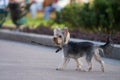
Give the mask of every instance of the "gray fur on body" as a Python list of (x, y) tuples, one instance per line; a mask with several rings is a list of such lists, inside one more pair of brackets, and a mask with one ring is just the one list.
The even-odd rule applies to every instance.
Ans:
[(103, 54), (104, 51), (102, 51), (106, 49), (105, 48), (109, 47), (110, 43), (110, 38), (108, 38), (106, 43), (103, 45), (97, 46), (91, 42), (77, 42), (69, 41), (70, 39), (70, 34), (67, 28), (62, 29), (56, 28), (54, 30), (54, 34), (53, 39), (54, 43), (60, 47), (61, 48), (58, 48), (56, 52), (57, 52), (63, 49), (64, 57), (64, 61), (62, 66), (56, 69), (57, 70), (63, 70), (67, 65), (71, 58), (72, 58), (76, 61), (77, 65), (76, 71), (77, 70), (81, 70), (81, 64), (79, 62), (79, 58), (85, 56), (87, 57), (85, 57), (88, 64), (88, 71), (91, 71), (92, 67), (92, 63), (91, 61), (93, 57), (94, 57), (96, 61), (98, 61), (101, 65), (101, 69), (104, 73), (104, 63), (101, 58), (99, 54), (100, 54), (100, 50)]
[(95, 47), (93, 43), (89, 42), (75, 42), (69, 41), (71, 42), (67, 42), (69, 43), (63, 46), (64, 56), (65, 57), (72, 58), (76, 58), (74, 59), (79, 58), (83, 56), (86, 55), (86, 59), (90, 60), (92, 57), (93, 56)]

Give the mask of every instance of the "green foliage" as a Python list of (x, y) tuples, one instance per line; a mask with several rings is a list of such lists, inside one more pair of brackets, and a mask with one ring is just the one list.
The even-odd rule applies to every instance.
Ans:
[[(26, 27), (31, 28), (32, 29), (37, 28), (41, 26), (44, 27), (48, 27), (52, 29), (53, 29), (57, 26), (60, 26), (58, 27), (62, 28), (66, 25), (57, 23), (52, 19), (51, 19), (47, 21), (43, 19), (43, 16), (38, 17), (34, 19), (32, 18), (31, 17), (29, 14), (26, 16), (26, 20), (27, 19), (25, 24), (23, 24), (25, 28)], [(8, 16), (6, 21), (4, 22), (3, 27), (15, 28), (15, 26), (13, 22), (12, 21), (9, 16)], [(38, 15), (37, 14), (37, 16), (38, 16)]]
[[(1, 8), (0, 13), (0, 25), (1, 25), (4, 23), (8, 14), (9, 13), (5, 10), (2, 10)], [(0, 27), (1, 27), (2, 26), (0, 26)]]
[(119, 10), (120, 6), (120, 1), (118, 0), (95, 0), (94, 3), (94, 8), (93, 6), (95, 13), (96, 11), (97, 17), (96, 16), (97, 22), (98, 25), (97, 28), (100, 27), (102, 28), (102, 31), (110, 33), (116, 31), (120, 30), (119, 26), (120, 28), (120, 22), (119, 24), (120, 20), (120, 14), (119, 16), (120, 8)]
[[(72, 8), (69, 4), (68, 6), (64, 8), (61, 12), (57, 12), (56, 15), (57, 13), (56, 21), (60, 23), (63, 23), (70, 27), (71, 26), (74, 26), (79, 27), (80, 25), (80, 24), (76, 22), (79, 22), (80, 18), (78, 16), (80, 12), (80, 7), (81, 9), (80, 5), (72, 5)], [(75, 14), (76, 14), (76, 15), (75, 16)], [(72, 28), (73, 28), (74, 27), (72, 27)]]
[(120, 14), (119, 16), (120, 10), (120, 1), (118, 0), (94, 0), (94, 3), (93, 1), (92, 5), (89, 3), (82, 5), (78, 4), (70, 5), (64, 8), (61, 12), (57, 13), (56, 21), (59, 23), (63, 23), (69, 27), (76, 28), (82, 28), (86, 29), (95, 30), (108, 33), (114, 32), (120, 30)]

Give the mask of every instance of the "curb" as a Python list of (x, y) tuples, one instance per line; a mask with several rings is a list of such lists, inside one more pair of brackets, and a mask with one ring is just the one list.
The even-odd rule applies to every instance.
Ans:
[[(47, 35), (43, 35), (31, 33), (20, 32), (7, 30), (5, 29), (6, 30), (2, 29), (0, 31), (0, 39), (2, 39), (16, 41), (27, 43), (32, 44), (31, 41), (34, 41), (40, 43), (40, 44), (45, 46), (56, 47), (56, 44), (55, 46), (52, 40), (52, 36)], [(107, 57), (117, 59), (119, 59), (120, 61), (120, 45), (114, 45), (114, 47), (112, 51), (110, 52), (109, 56), (104, 56)], [(83, 41), (87, 41), (92, 42), (97, 45), (101, 45), (105, 43), (93, 41), (87, 40), (75, 39), (71, 39), (71, 41), (82, 42)]]
[(30, 33), (20, 32), (16, 31), (4, 30), (0, 30), (0, 39), (2, 39), (16, 41), (27, 43), (33, 44), (30, 42), (33, 41), (40, 43), (41, 45), (50, 46), (54, 46), (54, 43), (52, 41), (52, 36), (45, 35), (41, 35)]

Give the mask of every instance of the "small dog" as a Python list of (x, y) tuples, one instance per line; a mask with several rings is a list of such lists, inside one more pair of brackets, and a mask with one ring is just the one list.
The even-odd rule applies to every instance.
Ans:
[(59, 50), (63, 49), (64, 55), (64, 61), (63, 65), (59, 68), (55, 69), (58, 70), (64, 70), (64, 69), (67, 65), (71, 58), (72, 58), (76, 61), (77, 65), (77, 69), (75, 70), (81, 70), (81, 65), (79, 61), (79, 58), (84, 56), (84, 55), (86, 56), (86, 60), (88, 64), (89, 68), (88, 66), (88, 71), (91, 71), (92, 67), (92, 65), (91, 61), (93, 57), (94, 57), (96, 61), (98, 61), (101, 65), (101, 69), (104, 73), (104, 62), (102, 61), (99, 53), (102, 51), (103, 55), (104, 48), (105, 48), (109, 47), (107, 46), (110, 45), (110, 41), (109, 37), (107, 41), (104, 45), (98, 46), (97, 46), (94, 44), (90, 42), (75, 42), (69, 41), (70, 39), (70, 34), (67, 28), (62, 29), (56, 28), (54, 30), (54, 34), (53, 39), (54, 43), (60, 47), (56, 52), (61, 51)]

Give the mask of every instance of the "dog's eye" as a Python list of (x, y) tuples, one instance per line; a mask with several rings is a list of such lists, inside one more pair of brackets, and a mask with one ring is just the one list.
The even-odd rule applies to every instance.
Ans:
[(60, 35), (57, 37), (62, 38), (62, 36)]

